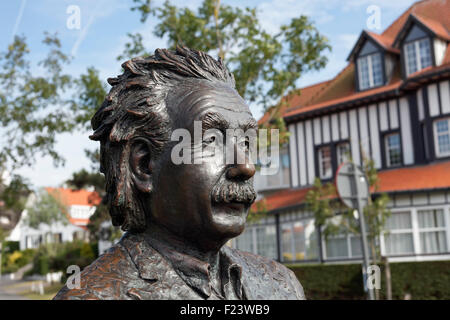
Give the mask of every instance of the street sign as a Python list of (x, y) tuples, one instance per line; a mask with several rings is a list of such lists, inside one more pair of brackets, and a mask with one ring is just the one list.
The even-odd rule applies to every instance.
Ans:
[(356, 218), (359, 222), (361, 234), (361, 242), (363, 257), (363, 283), (365, 291), (368, 291), (370, 300), (374, 300), (374, 294), (372, 289), (368, 289), (367, 284), (367, 273), (369, 265), (367, 240), (366, 237), (366, 229), (363, 211), (368, 204), (370, 195), (368, 181), (362, 169), (353, 163), (349, 162), (344, 162), (338, 169), (336, 173), (336, 187), (339, 197), (346, 206), (352, 209), (357, 210), (358, 214)]
[[(348, 207), (352, 209), (358, 209), (357, 199), (356, 195), (359, 194), (363, 208), (368, 204), (369, 190), (368, 182), (364, 173), (360, 167), (353, 164), (349, 162), (345, 162), (339, 166), (336, 175), (336, 188), (339, 196), (343, 203)], [(356, 174), (356, 180), (354, 179)]]

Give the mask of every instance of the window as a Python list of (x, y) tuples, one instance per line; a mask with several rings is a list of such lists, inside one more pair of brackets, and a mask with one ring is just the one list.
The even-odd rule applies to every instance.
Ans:
[(386, 220), (386, 228), (389, 232), (384, 235), (385, 249), (387, 255), (409, 254), (414, 253), (413, 233), (412, 226), (411, 211), (406, 211), (404, 212), (398, 212), (392, 213), (390, 217)]
[(260, 226), (256, 227), (256, 233), (257, 251), (256, 253), (263, 256), (268, 257), (273, 259), (277, 257), (276, 240), (276, 227), (273, 225), (269, 225), (267, 226)]
[(437, 157), (450, 156), (450, 126), (449, 124), (450, 118), (444, 119), (438, 120), (434, 122), (434, 128), (435, 148)]
[(385, 136), (386, 160), (387, 167), (391, 167), (401, 165), (402, 162), (401, 157), (401, 150), (400, 137), (399, 133), (395, 133)]
[(348, 160), (350, 151), (349, 144), (350, 143), (339, 143), (336, 148), (338, 165)]
[(281, 238), (282, 260), (285, 261), (293, 261), (317, 259), (318, 255), (318, 247), (314, 222), (313, 218), (312, 219), (304, 220), (292, 222), (288, 222), (281, 224)]
[(335, 236), (331, 237), (331, 235), (326, 241), (326, 257), (329, 258), (340, 258), (349, 257), (348, 246), (347, 237), (345, 236)]
[(421, 253), (441, 253), (447, 251), (445, 230), (444, 213), (443, 209), (432, 209), (430, 210), (422, 210), (417, 212), (418, 220), (420, 243)]
[(358, 57), (358, 62), (359, 84), (360, 90), (362, 90), (377, 86), (382, 85), (383, 81), (381, 54), (380, 53), (377, 53), (369, 55), (359, 58)]
[(331, 150), (330, 146), (325, 146), (327, 147), (323, 147), (318, 150), (319, 170), (319, 175), (321, 179), (325, 179), (333, 177), (332, 176), (332, 167)]
[(406, 67), (407, 75), (409, 75), (432, 65), (431, 53), (430, 46), (430, 42), (428, 38), (415, 41), (405, 44), (404, 48), (406, 60)]
[[(354, 234), (348, 233), (340, 233), (340, 234), (328, 237), (325, 242), (325, 255), (327, 259), (346, 258), (358, 258), (362, 256), (362, 247), (361, 240), (360, 236)], [(370, 251), (368, 254), (370, 255)]]
[(249, 252), (253, 252), (253, 241), (252, 237), (253, 233), (253, 229), (247, 227), (243, 233), (238, 237), (236, 239), (236, 248), (240, 250)]
[(258, 170), (255, 175), (254, 182), (255, 187), (257, 191), (287, 187), (290, 185), (290, 166), (289, 151), (287, 147), (282, 147), (279, 151), (279, 159), (271, 159), (274, 161), (266, 165), (261, 165), (258, 158), (258, 164), (262, 168), (270, 168), (271, 165), (277, 168), (275, 170), (268, 170), (268, 172), (264, 173), (263, 170)]
[(53, 242), (56, 243), (62, 243), (62, 233), (57, 233), (53, 234)]

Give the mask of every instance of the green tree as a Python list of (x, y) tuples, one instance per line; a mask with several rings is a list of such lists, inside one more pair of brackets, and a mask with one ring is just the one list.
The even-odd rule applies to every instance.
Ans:
[[(204, 0), (196, 12), (186, 7), (177, 7), (166, 0), (161, 7), (154, 7), (151, 0), (134, 0), (136, 5), (130, 9), (141, 13), (141, 22), (145, 22), (150, 16), (158, 20), (154, 33), (159, 38), (167, 38), (169, 47), (174, 48), (179, 44), (217, 55), (224, 61), (235, 76), (237, 90), (248, 101), (257, 103), (266, 108), (276, 104), (288, 91), (296, 88), (295, 82), (305, 73), (312, 70), (319, 70), (325, 66), (327, 59), (323, 54), (330, 49), (327, 38), (320, 34), (311, 21), (304, 15), (294, 18), (286, 24), (282, 26), (274, 35), (263, 29), (256, 8), (248, 8), (243, 9), (222, 4), (220, 0)], [(151, 48), (146, 48), (143, 42), (141, 33), (129, 34), (130, 41), (125, 45), (124, 52), (117, 58), (121, 60), (139, 55), (149, 54)]]
[(56, 191), (52, 192), (51, 194), (45, 190), (41, 190), (36, 193), (36, 201), (32, 205), (27, 208), (27, 215), (24, 220), (25, 224), (34, 229), (38, 229), (41, 224), (49, 226), (49, 227), (52, 232), (52, 226), (58, 223), (62, 223), (63, 225), (67, 225), (69, 221), (68, 217), (69, 213), (68, 208), (65, 204), (60, 194)]
[(24, 37), (16, 36), (5, 52), (0, 53), (0, 111), (1, 137), (0, 162), (11, 171), (23, 166), (32, 166), (35, 162), (37, 156), (49, 156), (53, 159), (55, 166), (64, 165), (65, 159), (55, 150), (56, 136), (62, 133), (78, 130), (86, 131), (90, 129), (90, 119), (103, 101), (106, 94), (107, 85), (99, 79), (98, 71), (93, 67), (87, 68), (86, 72), (76, 77), (62, 71), (71, 61), (71, 57), (61, 50), (61, 43), (57, 35), (45, 33), (43, 42), (48, 48), (47, 56), (35, 66), (31, 64), (29, 56), (30, 50)]
[(80, 171), (73, 173), (71, 178), (65, 182), (72, 188), (78, 190), (89, 187), (93, 187), (101, 195), (103, 195), (105, 191), (104, 192), (105, 184), (105, 180), (104, 175), (98, 172), (89, 172), (85, 169), (81, 169)]
[(19, 220), (22, 212), (25, 206), (26, 199), (29, 193), (28, 184), (26, 180), (21, 177), (17, 175), (13, 175), (7, 185), (2, 179), (3, 175), (3, 170), (0, 170), (0, 212), (8, 212), (9, 216), (14, 218), (10, 225), (9, 224), (8, 230), (0, 227), (0, 276), (1, 278), (2, 256), (3, 243), (10, 233), (12, 228), (14, 227)]
[[(322, 184), (320, 179), (316, 178), (313, 187), (306, 195), (306, 207), (314, 213), (316, 228), (321, 228), (325, 239), (343, 233), (348, 233), (360, 235), (360, 230), (359, 221), (355, 219), (353, 211), (345, 207), (337, 197), (336, 187), (331, 183)], [(364, 209), (364, 216), (367, 227), (367, 237), (372, 263), (377, 264), (382, 261), (381, 256), (379, 236), (383, 231), (387, 219), (391, 214), (387, 206), (389, 199), (388, 195), (384, 193), (379, 194), (379, 180), (373, 159), (367, 159), (361, 147), (363, 158), (363, 169), (368, 180), (371, 192), (368, 205)], [(378, 298), (378, 291), (376, 291), (377, 296)]]
[[(94, 187), (95, 191), (99, 194), (103, 201), (97, 206), (95, 211), (89, 220), (88, 228), (90, 236), (93, 241), (98, 241), (100, 237), (101, 226), (104, 221), (111, 221), (106, 203), (105, 180), (104, 175), (98, 172), (98, 170), (90, 172), (85, 169), (81, 169), (81, 170), (72, 174), (72, 178), (71, 178), (65, 182), (71, 187), (78, 190), (88, 187)], [(94, 152), (89, 154), (93, 164), (93, 167), (96, 167), (98, 162), (98, 152)], [(117, 231), (113, 226), (109, 233), (113, 237), (117, 236)], [(115, 238), (110, 239), (114, 240)]]
[[(152, 15), (158, 22), (154, 32), (156, 36), (168, 39), (168, 46), (173, 48), (179, 43), (217, 55), (223, 59), (235, 76), (238, 91), (246, 100), (260, 104), (265, 108), (280, 105), (279, 100), (290, 90), (295, 90), (295, 81), (306, 72), (323, 68), (328, 60), (324, 54), (330, 47), (326, 38), (320, 34), (311, 21), (305, 16), (296, 17), (284, 25), (275, 34), (271, 34), (262, 27), (255, 8), (240, 8), (223, 4), (218, 0), (204, 0), (196, 12), (184, 7), (176, 7), (168, 1), (156, 8), (150, 0), (134, 0), (135, 5), (130, 9), (140, 13), (142, 22)], [(89, 120), (101, 104), (107, 91), (107, 85), (99, 79), (98, 71), (91, 66), (78, 78), (64, 72), (64, 67), (71, 62), (71, 57), (63, 52), (57, 35), (46, 33), (42, 42), (48, 47), (48, 55), (38, 64), (39, 72), (33, 69), (29, 59), (30, 50), (24, 37), (16, 36), (5, 52), (0, 54), (0, 118), (2, 137), (0, 155), (0, 162), (16, 168), (26, 165), (33, 165), (38, 155), (52, 157), (56, 165), (64, 165), (64, 159), (55, 149), (56, 136), (61, 133), (90, 128)], [(129, 34), (130, 40), (125, 46), (121, 59), (147, 54), (154, 48), (145, 48), (141, 33)], [(284, 132), (280, 113), (275, 111), (275, 124)], [(288, 136), (281, 133), (282, 138)]]
[(3, 256), (2, 258), (3, 250), (3, 243), (8, 236), (9, 235), (9, 231), (5, 230), (1, 228), (0, 229), (0, 282), (1, 280), (2, 272)]
[(91, 126), (90, 121), (94, 114), (104, 101), (107, 93), (107, 84), (103, 81), (100, 80), (98, 70), (91, 66), (87, 68), (86, 73), (80, 75), (80, 77), (73, 80), (75, 88), (71, 103), (71, 110), (73, 114), (73, 120), (76, 129), (80, 129), (84, 131), (88, 131), (91, 130)]
[(63, 73), (63, 66), (70, 62), (70, 58), (60, 50), (61, 44), (57, 36), (46, 33), (43, 42), (47, 46), (49, 51), (46, 57), (38, 63), (39, 72), (32, 70), (28, 58), (29, 50), (24, 37), (16, 36), (6, 52), (0, 54), (0, 110), (1, 136), (0, 163), (10, 165), (15, 168), (25, 165), (32, 165), (36, 158), (37, 154), (47, 155), (53, 158), (55, 165), (63, 164), (64, 160), (54, 149), (56, 134), (70, 131), (73, 127), (68, 108), (69, 101), (63, 98), (72, 85), (71, 76)]

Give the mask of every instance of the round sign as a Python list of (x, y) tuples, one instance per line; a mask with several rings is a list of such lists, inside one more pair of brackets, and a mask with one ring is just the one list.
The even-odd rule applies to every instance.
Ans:
[(349, 162), (343, 162), (339, 167), (336, 173), (336, 187), (338, 194), (340, 198), (347, 207), (354, 209), (358, 209), (358, 196), (360, 200), (363, 208), (368, 204), (369, 190), (368, 182), (366, 177), (361, 167)]

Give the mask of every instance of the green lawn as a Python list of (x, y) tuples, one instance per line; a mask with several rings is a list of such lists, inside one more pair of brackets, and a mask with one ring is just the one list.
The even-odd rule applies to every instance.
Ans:
[(30, 291), (26, 291), (21, 293), (21, 295), (33, 300), (51, 300), (56, 294), (63, 286), (63, 284), (58, 283), (50, 285), (44, 288), (44, 293), (45, 294), (41, 295), (38, 293)]

